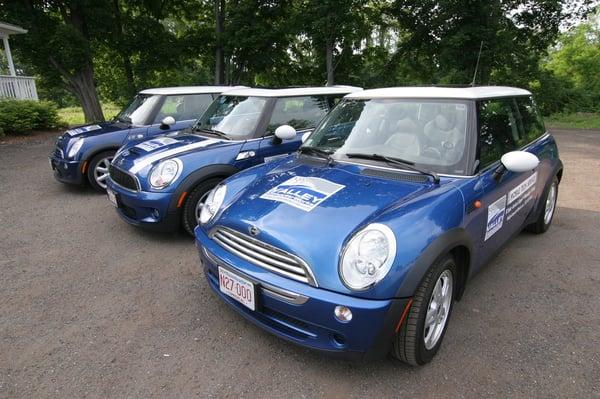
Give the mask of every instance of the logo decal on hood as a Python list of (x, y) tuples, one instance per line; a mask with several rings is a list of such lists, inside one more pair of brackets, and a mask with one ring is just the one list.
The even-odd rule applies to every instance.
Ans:
[(155, 138), (141, 143), (135, 146), (135, 147), (143, 150), (147, 152), (151, 152), (152, 150), (175, 143), (177, 143), (177, 140), (167, 137), (158, 137), (160, 138)]
[(345, 187), (344, 185), (337, 184), (321, 178), (309, 177), (295, 176), (280, 184), (263, 194), (260, 198), (275, 201), (282, 202), (307, 212), (312, 210), (331, 196)]
[(68, 130), (65, 133), (72, 137), (80, 134), (88, 132), (102, 129), (102, 127), (98, 125), (91, 125), (89, 126), (79, 127), (79, 128)]

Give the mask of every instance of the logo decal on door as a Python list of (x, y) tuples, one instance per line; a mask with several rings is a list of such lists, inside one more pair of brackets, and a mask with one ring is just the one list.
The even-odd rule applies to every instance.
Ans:
[(505, 195), (488, 206), (488, 214), (486, 230), (484, 241), (486, 241), (498, 231), (502, 228), (505, 216), (506, 210), (507, 196)]
[(533, 199), (533, 195), (535, 184), (537, 180), (537, 171), (528, 178), (513, 189), (508, 193), (508, 203), (507, 215), (506, 219), (509, 220), (528, 203)]

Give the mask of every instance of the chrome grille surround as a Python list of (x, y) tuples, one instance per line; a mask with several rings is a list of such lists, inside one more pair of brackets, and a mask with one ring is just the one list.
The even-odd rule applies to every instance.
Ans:
[(209, 237), (225, 249), (237, 256), (265, 269), (288, 278), (305, 283), (315, 287), (319, 287), (308, 264), (300, 258), (296, 256), (237, 231), (223, 226), (217, 226), (209, 232)]

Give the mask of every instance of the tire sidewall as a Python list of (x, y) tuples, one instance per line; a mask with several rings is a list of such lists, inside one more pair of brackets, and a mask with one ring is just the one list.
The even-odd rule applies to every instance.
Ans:
[(95, 173), (94, 172), (97, 165), (101, 160), (110, 157), (114, 157), (116, 151), (104, 151), (92, 157), (89, 163), (86, 175), (90, 184), (97, 192), (104, 192), (107, 190), (96, 183), (95, 177)]
[(210, 179), (199, 183), (191, 190), (184, 204), (182, 215), (182, 221), (184, 229), (187, 233), (193, 236), (194, 235), (193, 230), (197, 226), (196, 213), (196, 207), (199, 201), (202, 197), (204, 195), (214, 188), (223, 179)]
[[(542, 208), (541, 212), (540, 217), (541, 224), (543, 231), (547, 231), (552, 223), (556, 212), (556, 206), (558, 199), (559, 186), (557, 177), (553, 177), (553, 178), (547, 188), (542, 202)], [(545, 219), (546, 202), (549, 195), (551, 189), (554, 184), (555, 188), (554, 208), (550, 219), (547, 224), (544, 219)]]

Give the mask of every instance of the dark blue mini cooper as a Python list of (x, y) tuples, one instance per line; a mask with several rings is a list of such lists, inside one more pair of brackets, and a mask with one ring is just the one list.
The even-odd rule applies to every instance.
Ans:
[(190, 126), (207, 108), (218, 94), (233, 87), (221, 86), (200, 86), (198, 87), (179, 87), (150, 89), (140, 92), (129, 105), (118, 114), (113, 121), (82, 126), (67, 131), (58, 138), (54, 152), (50, 156), (50, 164), (56, 179), (61, 182), (80, 185), (87, 182), (98, 191), (105, 191), (108, 174), (108, 166), (118, 148), (129, 140), (140, 140), (146, 137), (152, 137)]
[(134, 225), (164, 231), (176, 231), (181, 225), (192, 235), (207, 193), (225, 178), (241, 170), (295, 152), (301, 144), (302, 136), (313, 129), (317, 124), (343, 96), (360, 89), (344, 86), (328, 87), (277, 89), (241, 89), (229, 91), (218, 98), (192, 128), (178, 133), (124, 146), (115, 157), (110, 168), (107, 193), (122, 219)]
[(241, 172), (218, 185), (206, 198), (195, 233), (201, 260), (210, 286), (219, 297), (248, 319), (272, 333), (303, 346), (353, 358), (377, 358), (391, 351), (396, 358), (415, 366), (429, 362), (440, 347), (455, 300), (461, 299), (467, 281), (511, 238), (525, 228), (535, 233), (544, 233), (552, 223), (562, 171), (556, 143), (546, 130), (528, 91), (509, 87), (427, 88), (373, 89), (348, 95), (317, 127), (295, 155)]

